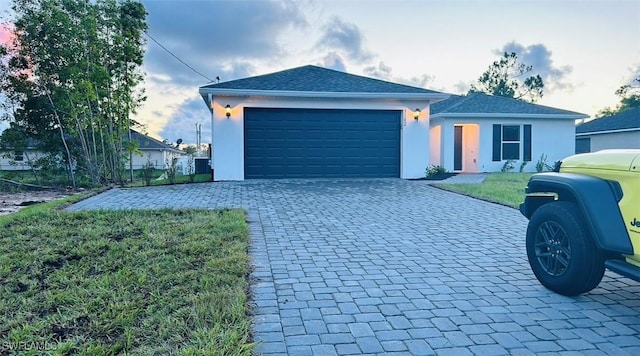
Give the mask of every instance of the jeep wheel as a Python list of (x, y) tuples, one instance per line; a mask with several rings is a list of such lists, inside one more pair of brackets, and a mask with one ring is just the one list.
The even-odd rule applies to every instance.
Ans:
[(535, 275), (542, 285), (551, 290), (563, 295), (572, 296), (587, 292), (595, 288), (600, 282), (604, 274), (604, 258), (583, 226), (583, 219), (578, 214), (576, 205), (569, 202), (554, 202), (543, 205), (535, 211), (531, 218), (527, 229), (526, 242), (527, 254), (530, 265)]

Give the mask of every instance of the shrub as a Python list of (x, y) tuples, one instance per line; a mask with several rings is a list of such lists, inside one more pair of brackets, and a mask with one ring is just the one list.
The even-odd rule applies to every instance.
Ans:
[(147, 161), (142, 167), (141, 172), (142, 177), (146, 186), (147, 186), (151, 185), (151, 181), (153, 177), (153, 174), (155, 167), (154, 163), (151, 160), (149, 154)]
[(501, 167), (501, 172), (511, 172), (515, 167), (515, 165), (514, 165), (516, 161), (514, 160), (508, 160), (506, 161), (505, 161), (502, 168)]
[(547, 162), (547, 158), (546, 154), (542, 154), (539, 160), (537, 161), (536, 166), (536, 172), (541, 173), (539, 172), (549, 171), (553, 169)]
[(447, 173), (447, 171), (445, 167), (441, 165), (430, 165), (426, 170), (425, 174), (427, 178), (437, 176), (437, 175)]
[(187, 161), (187, 168), (189, 177), (189, 181), (192, 183), (194, 182), (196, 174), (195, 165), (195, 161), (194, 154), (189, 154)]
[(170, 184), (174, 184), (176, 183), (176, 179), (177, 167), (178, 159), (175, 155), (171, 154), (169, 154), (166, 159), (166, 163), (167, 167), (165, 170), (165, 172), (170, 183)]
[(520, 173), (524, 172), (525, 166), (530, 162), (526, 161), (523, 161), (520, 166), (519, 171)]

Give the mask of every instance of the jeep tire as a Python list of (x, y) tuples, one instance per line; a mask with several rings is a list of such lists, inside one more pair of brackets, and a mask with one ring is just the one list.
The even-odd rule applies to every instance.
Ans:
[(536, 277), (543, 286), (557, 293), (568, 296), (573, 296), (593, 290), (602, 280), (605, 270), (603, 253), (598, 250), (591, 237), (585, 228), (583, 219), (578, 213), (576, 204), (569, 202), (552, 202), (543, 205), (537, 209), (531, 217), (527, 230), (526, 239), (526, 246), (529, 263)]

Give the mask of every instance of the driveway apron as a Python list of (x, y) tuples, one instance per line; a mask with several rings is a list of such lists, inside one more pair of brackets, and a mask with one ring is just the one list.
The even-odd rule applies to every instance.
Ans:
[(541, 287), (529, 269), (524, 244), (527, 221), (517, 210), (440, 190), (423, 181), (409, 181), (397, 179), (339, 179), (335, 180), (257, 180), (111, 190), (73, 205), (67, 210), (104, 209), (241, 207), (247, 209), (251, 234), (252, 282), (255, 340), (259, 342), (256, 352), (265, 355), (431, 354), (482, 355), (558, 353), (640, 355), (640, 284), (608, 272), (599, 287), (587, 294), (572, 298), (557, 295)]

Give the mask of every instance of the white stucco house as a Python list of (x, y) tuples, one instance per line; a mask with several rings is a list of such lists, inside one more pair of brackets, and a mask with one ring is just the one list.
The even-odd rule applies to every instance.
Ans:
[[(310, 65), (264, 75), (203, 86), (198, 89), (211, 113), (213, 146), (211, 159), (215, 180), (239, 180), (259, 178), (294, 178), (377, 177), (422, 178), (429, 164), (444, 165), (449, 171), (464, 172), (500, 171), (505, 160), (517, 153), (520, 160), (545, 153), (552, 159), (560, 159), (574, 151), (574, 120), (586, 117), (582, 114), (501, 98), (480, 94), (465, 97), (364, 77)], [(496, 125), (500, 125), (499, 146), (494, 136), (498, 129)], [(497, 109), (490, 109), (491, 104), (500, 105)], [(494, 150), (500, 147), (500, 155)]]
[(584, 114), (530, 103), (515, 99), (478, 93), (462, 96), (453, 95), (448, 99), (430, 106), (430, 164), (444, 166), (448, 171), (470, 173), (500, 171), (507, 160), (513, 161), (516, 171), (523, 162), (532, 162), (526, 164), (524, 171), (535, 171), (536, 162), (545, 154), (548, 165), (573, 154), (575, 150), (574, 130), (575, 120), (589, 117)]
[(2, 147), (0, 144), (0, 171), (19, 171), (30, 170), (33, 162), (45, 156), (43, 153), (36, 148), (33, 140), (28, 140), (25, 148), (19, 150), (9, 147)]
[(593, 152), (605, 149), (636, 149), (640, 148), (640, 108), (637, 108), (619, 113), (615, 115), (598, 118), (578, 125), (575, 129), (576, 153), (580, 153)]
[[(186, 154), (185, 152), (158, 140), (131, 129), (131, 139), (136, 145), (139, 152), (132, 154), (133, 169), (141, 169), (147, 161), (151, 161), (156, 169), (165, 169), (168, 161), (170, 157), (180, 157)], [(46, 154), (37, 148), (36, 142), (30, 139), (25, 150), (16, 150), (9, 147), (0, 147), (0, 170), (6, 170), (19, 171), (30, 170), (35, 161), (46, 156)], [(127, 135), (123, 140), (129, 140)]]
[[(168, 161), (172, 157), (181, 157), (185, 155), (185, 152), (175, 147), (131, 129), (131, 138), (132, 142), (135, 142), (139, 153), (132, 154), (132, 163), (133, 169), (140, 169), (149, 161), (154, 164), (154, 167), (158, 169), (166, 169)], [(125, 140), (129, 139), (125, 136)]]

